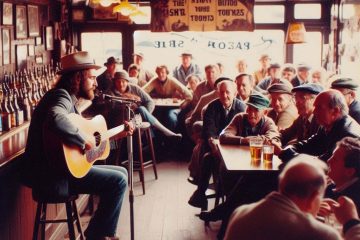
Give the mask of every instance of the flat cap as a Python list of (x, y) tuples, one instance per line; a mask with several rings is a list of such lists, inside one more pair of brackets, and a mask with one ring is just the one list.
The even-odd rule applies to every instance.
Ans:
[(305, 63), (300, 63), (299, 65), (298, 63), (297, 70), (300, 71), (307, 71), (311, 70), (311, 66)]
[(144, 54), (141, 52), (137, 52), (133, 53), (133, 56), (135, 56), (135, 55), (140, 57), (143, 58), (144, 58)]
[(288, 84), (282, 83), (274, 83), (276, 84), (272, 84), (267, 90), (270, 94), (273, 93), (281, 93), (292, 94), (291, 89), (292, 91), (292, 87)]
[(129, 82), (131, 81), (127, 72), (125, 71), (119, 71), (115, 72), (113, 79), (113, 80), (122, 79), (127, 80)]
[(315, 83), (306, 83), (308, 84), (303, 84), (293, 88), (292, 90), (293, 94), (295, 92), (305, 92), (313, 94), (318, 94), (324, 90), (323, 86), (320, 85)]
[(269, 67), (269, 69), (274, 68), (281, 68), (281, 65), (278, 63), (271, 63)]
[(268, 98), (263, 95), (259, 93), (255, 93), (257, 94), (251, 94), (249, 98), (248, 102), (246, 102), (246, 104), (256, 108), (259, 109), (264, 109), (269, 107), (270, 102)]
[(331, 88), (335, 89), (338, 88), (344, 88), (348, 89), (355, 90), (359, 87), (359, 85), (354, 79), (345, 77), (339, 77), (331, 83)]

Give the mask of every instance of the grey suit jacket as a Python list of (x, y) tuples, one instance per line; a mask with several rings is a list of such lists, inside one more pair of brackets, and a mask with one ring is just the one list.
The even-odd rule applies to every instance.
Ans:
[[(78, 128), (73, 125), (66, 117), (69, 113), (77, 112), (72, 98), (66, 90), (62, 89), (52, 89), (44, 95), (35, 110), (32, 117), (28, 133), (28, 138), (26, 147), (21, 166), (22, 179), (25, 184), (31, 187), (39, 188), (43, 191), (56, 193), (62, 195), (68, 195), (68, 183), (67, 179), (71, 177), (64, 162), (60, 160), (59, 155), (61, 149), (55, 148), (60, 151), (46, 151), (50, 144), (64, 142), (64, 143), (76, 145), (83, 148), (85, 144), (84, 138), (80, 134)], [(45, 135), (53, 136), (49, 139), (45, 139)]]
[(226, 240), (233, 240), (237, 239), (248, 240), (264, 240), (268, 239), (285, 240), (303, 240), (307, 239), (320, 240), (329, 240), (342, 239), (338, 232), (333, 228), (324, 224), (317, 220), (311, 215), (303, 212), (287, 197), (277, 192), (272, 192), (261, 201), (248, 205), (243, 205), (235, 210), (230, 220), (225, 237)]

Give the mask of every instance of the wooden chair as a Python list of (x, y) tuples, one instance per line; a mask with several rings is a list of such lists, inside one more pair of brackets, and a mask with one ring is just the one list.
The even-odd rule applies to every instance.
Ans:
[[(152, 167), (153, 167), (154, 175), (155, 175), (155, 179), (158, 179), (156, 164), (155, 154), (151, 133), (151, 126), (149, 122), (142, 122), (140, 126), (136, 128), (134, 136), (134, 140), (137, 141), (138, 155), (138, 160), (134, 162), (134, 171), (139, 172), (140, 178), (142, 185), (143, 194), (145, 194), (145, 185), (144, 172), (145, 168)], [(144, 133), (146, 138), (148, 149), (149, 147), (150, 153), (150, 158), (148, 161), (144, 161), (143, 152), (144, 148), (142, 140), (142, 133)], [(125, 161), (121, 164), (128, 166), (128, 161)]]
[[(81, 226), (80, 220), (76, 204), (76, 200), (78, 197), (78, 195), (72, 195), (68, 197), (58, 197), (54, 196), (50, 198), (42, 196), (38, 193), (34, 193), (33, 189), (33, 198), (37, 203), (37, 207), (34, 226), (33, 235), (33, 240), (38, 240), (38, 235), (39, 227), (41, 227), (41, 240), (45, 240), (45, 228), (47, 223), (57, 223), (66, 222), (68, 226), (70, 240), (74, 240), (77, 238), (75, 237), (74, 222), (75, 222), (80, 239), (83, 240), (85, 239)], [(50, 219), (52, 220), (46, 218), (47, 204), (61, 204), (61, 203), (65, 204), (66, 210), (67, 218), (63, 219)]]

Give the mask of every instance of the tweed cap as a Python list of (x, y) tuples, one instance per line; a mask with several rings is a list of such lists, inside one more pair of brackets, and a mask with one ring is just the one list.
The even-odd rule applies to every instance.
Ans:
[(293, 94), (295, 92), (305, 92), (313, 94), (318, 94), (324, 90), (323, 86), (320, 85), (315, 83), (306, 83), (308, 84), (303, 84), (293, 88), (292, 90)]
[(359, 85), (354, 79), (345, 77), (339, 77), (331, 83), (331, 88), (335, 89), (338, 88), (344, 88), (354, 90), (358, 90), (356, 89), (360, 86)]
[(280, 83), (276, 83), (271, 85), (267, 90), (270, 94), (273, 93), (281, 93), (292, 94), (291, 89), (292, 91), (292, 87), (288, 84), (282, 82)]
[(114, 80), (120, 79), (124, 79), (128, 81), (129, 83), (130, 79), (130, 78), (127, 72), (125, 71), (119, 71), (115, 72), (113, 79)]
[(248, 102), (246, 102), (246, 104), (258, 109), (265, 109), (269, 107), (270, 102), (268, 98), (261, 94), (259, 93), (255, 93), (257, 94), (251, 94), (249, 98)]

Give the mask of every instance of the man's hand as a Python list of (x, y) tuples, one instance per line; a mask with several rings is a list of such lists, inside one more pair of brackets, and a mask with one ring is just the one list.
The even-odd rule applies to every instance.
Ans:
[(126, 121), (124, 122), (125, 128), (125, 132), (126, 130), (127, 135), (132, 135), (135, 129), (134, 124), (131, 122)]
[(343, 224), (352, 219), (357, 219), (359, 218), (356, 207), (354, 203), (350, 198), (343, 196), (342, 196), (338, 198), (338, 202), (334, 201), (331, 203), (330, 204), (331, 207), (336, 217), (341, 224)]
[(209, 145), (211, 149), (211, 151), (214, 157), (215, 155), (216, 157), (217, 152), (216, 141), (214, 138), (210, 137), (208, 141)]

